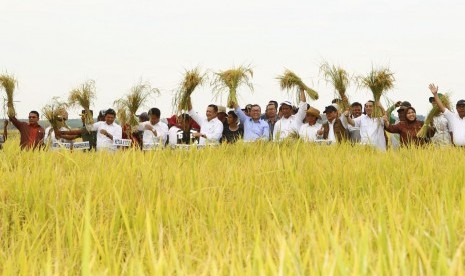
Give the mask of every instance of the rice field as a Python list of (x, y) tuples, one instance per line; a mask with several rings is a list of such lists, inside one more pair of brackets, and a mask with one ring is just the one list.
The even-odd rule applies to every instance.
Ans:
[(1, 176), (0, 195), (0, 270), (3, 275), (76, 275), (157, 275), (161, 274), (194, 275), (358, 275), (375, 274), (428, 275), (465, 274), (465, 189), (464, 150), (455, 148), (404, 149), (382, 153), (368, 148), (345, 145), (334, 147), (297, 143), (238, 144), (198, 150), (128, 151), (114, 153), (54, 152), (19, 152), (17, 141), (8, 141), (0, 155)]

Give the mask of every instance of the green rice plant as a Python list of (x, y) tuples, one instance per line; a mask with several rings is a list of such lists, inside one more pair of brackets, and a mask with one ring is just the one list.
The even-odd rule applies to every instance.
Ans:
[(346, 70), (338, 66), (331, 65), (327, 62), (323, 62), (320, 67), (320, 73), (322, 73), (324, 78), (326, 82), (334, 86), (335, 91), (338, 93), (338, 96), (341, 100), (341, 104), (340, 109), (344, 111), (350, 107), (350, 103), (346, 93), (347, 88), (350, 84), (350, 77)]
[(200, 68), (196, 67), (196, 68), (190, 70), (186, 70), (182, 80), (179, 85), (178, 89), (175, 96), (173, 100), (173, 106), (175, 110), (176, 114), (180, 115), (181, 114), (189, 109), (189, 100), (192, 94), (197, 87), (197, 86), (201, 85), (205, 82), (207, 78), (206, 73), (201, 72)]
[[(280, 85), (282, 90), (286, 90), (289, 92), (294, 91), (298, 92), (298, 90), (304, 90), (311, 99), (316, 100), (319, 98), (318, 93), (314, 90), (309, 87), (293, 72), (287, 69), (286, 69), (283, 75), (278, 76), (277, 78), (280, 82)], [(297, 98), (299, 98), (298, 95)]]
[(0, 85), (2, 86), (6, 93), (7, 111), (8, 117), (12, 117), (16, 116), (16, 114), (14, 106), (14, 91), (17, 84), (17, 80), (12, 75), (4, 74), (0, 76)]
[(378, 69), (372, 68), (371, 72), (365, 76), (358, 76), (357, 79), (360, 87), (366, 88), (370, 89), (373, 95), (374, 101), (375, 103), (374, 108), (373, 117), (379, 117), (383, 116), (383, 112), (378, 105), (382, 96), (389, 90), (393, 88), (395, 80), (394, 75), (389, 68), (380, 68)]
[(213, 89), (217, 94), (218, 96), (227, 91), (228, 95), (227, 101), (228, 107), (232, 108), (231, 102), (238, 103), (238, 88), (242, 85), (247, 86), (253, 93), (253, 84), (250, 82), (253, 77), (253, 71), (250, 67), (242, 66), (239, 67), (230, 69), (224, 71), (220, 71), (215, 73), (215, 77), (212, 83)]
[[(427, 137), (428, 127), (432, 124), (434, 117), (435, 117), (441, 114), (441, 110), (439, 108), (435, 103), (432, 108), (429, 112), (425, 119), (424, 124), (417, 134), (417, 137), (421, 138), (425, 138)], [(439, 96), (444, 106), (450, 110), (451, 106), (450, 96), (448, 94), (444, 94)]]
[(70, 94), (68, 100), (70, 108), (74, 106), (79, 106), (85, 110), (85, 115), (84, 124), (87, 125), (93, 124), (94, 120), (92, 115), (90, 111), (90, 107), (92, 103), (96, 98), (96, 92), (95, 81), (89, 80), (78, 87), (70, 91)]

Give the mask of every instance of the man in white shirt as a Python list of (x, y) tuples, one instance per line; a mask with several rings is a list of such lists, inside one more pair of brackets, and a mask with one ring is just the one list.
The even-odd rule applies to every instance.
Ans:
[(143, 122), (139, 124), (138, 130), (143, 132), (142, 140), (143, 146), (143, 150), (151, 147), (159, 146), (163, 146), (166, 142), (168, 130), (168, 126), (164, 123), (160, 121), (160, 117), (161, 113), (158, 108), (152, 108), (148, 111), (149, 121)]
[(101, 121), (97, 122), (92, 125), (92, 131), (97, 131), (97, 137), (96, 150), (115, 150), (117, 149), (116, 145), (113, 145), (113, 139), (122, 139), (122, 129), (119, 125), (114, 122), (116, 117), (116, 112), (112, 109), (108, 109), (105, 113), (105, 121)]
[[(362, 115), (359, 117), (353, 119), (349, 117), (349, 113), (347, 110), (344, 114), (346, 117), (348, 123), (352, 126), (359, 127), (360, 129), (361, 140), (361, 144), (373, 146), (381, 150), (386, 150), (386, 139), (384, 133), (384, 120), (381, 118), (372, 118), (374, 107), (374, 101), (368, 101), (365, 105), (365, 109), (366, 115)], [(377, 105), (383, 110), (383, 113), (385, 113), (381, 105)]]
[(456, 105), (457, 113), (454, 113), (445, 107), (438, 95), (438, 87), (433, 84), (429, 84), (429, 88), (433, 95), (434, 99), (438, 106), (440, 110), (444, 115), (449, 123), (450, 130), (452, 133), (452, 141), (455, 146), (461, 146), (461, 147), (465, 146), (465, 100), (459, 100)]
[(206, 112), (206, 118), (202, 118), (199, 114), (192, 109), (192, 105), (189, 99), (189, 115), (196, 123), (200, 125), (200, 132), (193, 134), (195, 138), (199, 137), (199, 145), (214, 144), (218, 144), (222, 136), (223, 130), (223, 123), (217, 119), (218, 107), (212, 104), (208, 105)]
[[(355, 127), (349, 125), (348, 128), (350, 140), (353, 143), (359, 143), (361, 139), (359, 127)], [(352, 119), (358, 118), (362, 115), (362, 111), (363, 107), (361, 103), (357, 102), (355, 102), (351, 104), (350, 109), (351, 113), (350, 115)]]
[(318, 139), (319, 135), (316, 133), (321, 129), (322, 125), (316, 121), (321, 118), (319, 110), (312, 107), (310, 107), (306, 112), (306, 123), (305, 123), (300, 127), (299, 134), (300, 139), (306, 142), (313, 142)]
[(298, 134), (301, 127), (305, 118), (307, 107), (306, 99), (304, 91), (301, 88), (299, 96), (300, 100), (298, 112), (294, 115), (292, 115), (292, 103), (289, 101), (282, 102), (281, 105), (282, 116), (275, 124), (273, 132), (273, 141), (280, 141), (286, 138), (293, 133)]

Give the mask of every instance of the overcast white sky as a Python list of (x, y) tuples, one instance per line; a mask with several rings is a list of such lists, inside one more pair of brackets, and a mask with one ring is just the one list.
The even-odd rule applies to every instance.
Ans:
[[(334, 98), (334, 91), (319, 77), (319, 64), (323, 59), (340, 65), (353, 74), (366, 74), (373, 66), (388, 66), (396, 73), (396, 88), (387, 95), (392, 100), (409, 100), (423, 115), (429, 109), (427, 85), (431, 82), (438, 83), (441, 90), (450, 92), (454, 101), (465, 97), (465, 33), (465, 1), (383, 1), (341, 0), (303, 1), (287, 0), (248, 1), (240, 0), (231, 1), (209, 0), (202, 1), (92, 0), (66, 1), (50, 0), (34, 1), (30, 0), (12, 1), (1, 0), (0, 13), (0, 72), (13, 73), (19, 82), (16, 107), (19, 117), (25, 118), (29, 110), (40, 109), (55, 95), (66, 99), (70, 90), (88, 79), (96, 80), (98, 98), (94, 105), (95, 110), (111, 107), (114, 100), (125, 94), (130, 87), (142, 79), (161, 89), (163, 95), (147, 103), (147, 107), (157, 106), (162, 110), (162, 116), (170, 116), (172, 92), (180, 81), (184, 69), (200, 66), (205, 69), (220, 70), (229, 68), (234, 65), (251, 64), (254, 69), (255, 93), (251, 94), (246, 88), (239, 91), (242, 96), (240, 104), (259, 103), (263, 108), (269, 99), (284, 100), (289, 97), (281, 91), (275, 77), (289, 67), (320, 93), (320, 100), (310, 103), (321, 110)], [(210, 86), (194, 92), (194, 107), (202, 112), (208, 103), (213, 101)], [(370, 93), (353, 85), (348, 91), (351, 100), (364, 102), (370, 98)], [(70, 112), (71, 117), (77, 117), (77, 109)]]

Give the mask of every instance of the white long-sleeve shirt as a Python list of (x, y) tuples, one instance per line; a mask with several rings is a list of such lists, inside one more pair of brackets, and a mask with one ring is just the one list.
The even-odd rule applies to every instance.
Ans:
[(307, 122), (300, 127), (299, 134), (300, 139), (306, 142), (313, 142), (318, 139), (317, 131), (321, 129), (322, 125), (323, 124), (317, 123), (313, 124), (315, 125), (309, 125)]
[(298, 133), (302, 125), (305, 118), (307, 103), (305, 102), (299, 102), (299, 109), (297, 113), (286, 118), (283, 117), (276, 122), (274, 127), (273, 134), (273, 141), (279, 141), (284, 139), (292, 133)]
[(375, 146), (377, 149), (386, 150), (386, 142), (384, 134), (384, 122), (382, 118), (372, 118), (364, 114), (352, 120), (355, 122), (355, 127), (360, 127), (361, 143), (362, 144)]
[(203, 118), (196, 113), (192, 108), (189, 112), (190, 117), (196, 122), (200, 125), (200, 133), (205, 134), (206, 138), (200, 137), (199, 141), (199, 145), (204, 145), (208, 142), (209, 143), (219, 143), (222, 136), (223, 130), (223, 123), (215, 117), (209, 121), (205, 118)]
[(121, 139), (122, 137), (122, 127), (115, 123), (109, 125), (104, 121), (100, 121), (95, 123), (94, 123), (91, 130), (93, 131), (97, 131), (97, 135), (96, 148), (98, 150), (107, 149), (111, 150), (115, 150), (118, 148), (114, 145), (113, 144), (113, 140), (99, 132), (104, 129), (105, 130), (114, 137), (112, 138), (115, 139)]
[[(161, 122), (161, 121), (155, 124), (151, 124), (151, 123), (152, 122), (148, 121), (147, 122), (143, 122), (139, 124), (138, 130), (143, 132), (143, 137), (142, 141), (143, 145), (154, 144), (159, 144), (164, 145), (166, 141), (168, 132), (168, 127), (165, 123)], [(149, 130), (145, 129), (146, 125), (150, 125), (156, 132), (157, 135), (155, 136), (152, 130)]]
[(450, 129), (453, 134), (453, 141), (454, 145), (459, 146), (465, 146), (465, 116), (464, 118), (460, 118), (460, 116), (456, 113), (451, 112), (449, 109), (446, 109), (444, 113), (443, 113), (449, 123), (449, 125)]

